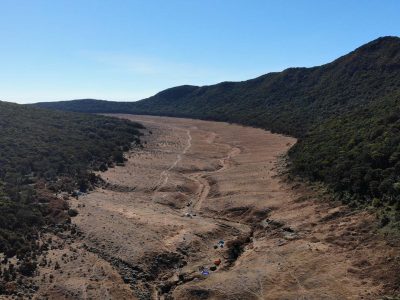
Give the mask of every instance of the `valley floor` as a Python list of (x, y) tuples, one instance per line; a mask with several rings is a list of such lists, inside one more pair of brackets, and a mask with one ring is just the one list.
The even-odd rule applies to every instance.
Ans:
[[(374, 232), (375, 218), (365, 212), (354, 213), (345, 207), (322, 200), (323, 196), (299, 184), (287, 183), (279, 173), (282, 168), (281, 156), (297, 141), (293, 138), (267, 132), (263, 130), (224, 123), (162, 117), (117, 115), (145, 124), (144, 148), (128, 153), (125, 166), (118, 166), (100, 174), (108, 185), (77, 199), (71, 199), (71, 205), (80, 212), (73, 220), (82, 233), (81, 239), (54, 238), (54, 246), (47, 256), (53, 263), (40, 268), (38, 280), (40, 287), (35, 298), (66, 299), (373, 299), (395, 289), (394, 283), (400, 258), (397, 246)], [(216, 260), (222, 261), (215, 271), (210, 270)], [(55, 262), (59, 262), (60, 268), (54, 267)]]

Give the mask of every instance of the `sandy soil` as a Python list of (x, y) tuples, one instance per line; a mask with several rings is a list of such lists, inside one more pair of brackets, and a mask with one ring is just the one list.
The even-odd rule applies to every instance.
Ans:
[[(36, 298), (65, 299), (375, 299), (381, 294), (397, 289), (393, 284), (400, 258), (397, 246), (374, 234), (374, 217), (364, 212), (355, 213), (344, 207), (322, 199), (319, 194), (300, 184), (286, 183), (278, 173), (281, 168), (280, 157), (297, 141), (293, 138), (270, 133), (264, 130), (223, 123), (161, 117), (118, 115), (142, 123), (146, 126), (143, 149), (136, 149), (128, 154), (125, 166), (112, 168), (100, 175), (108, 184), (102, 188), (71, 201), (71, 206), (78, 209), (79, 215), (72, 220), (82, 233), (81, 239), (67, 242), (63, 239), (53, 242), (57, 245), (46, 255), (54, 263), (40, 268), (40, 288)], [(214, 272), (210, 269), (219, 258), (221, 263)], [(201, 273), (203, 268), (210, 270), (208, 276)], [(63, 268), (55, 268), (55, 261), (59, 261)], [(219, 240), (224, 240), (224, 248), (217, 245)]]

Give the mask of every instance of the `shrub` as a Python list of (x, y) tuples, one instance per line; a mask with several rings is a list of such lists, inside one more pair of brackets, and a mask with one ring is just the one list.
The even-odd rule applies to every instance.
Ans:
[(75, 209), (69, 209), (68, 211), (68, 215), (71, 217), (76, 217), (78, 215), (78, 211)]

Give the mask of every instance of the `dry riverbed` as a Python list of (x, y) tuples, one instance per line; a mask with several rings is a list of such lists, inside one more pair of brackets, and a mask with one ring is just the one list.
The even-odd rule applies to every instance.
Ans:
[(126, 166), (118, 166), (100, 174), (108, 185), (69, 202), (80, 213), (72, 220), (81, 234), (76, 238), (53, 237), (53, 246), (45, 258), (48, 263), (39, 268), (37, 299), (309, 299), (375, 299), (396, 289), (396, 279), (400, 256), (396, 243), (375, 234), (375, 219), (365, 212), (354, 213), (345, 207), (324, 200), (320, 194), (300, 184), (287, 183), (279, 173), (283, 167), (280, 158), (295, 143), (295, 139), (258, 129), (223, 123), (161, 117), (117, 115), (145, 124), (144, 148), (128, 152)]

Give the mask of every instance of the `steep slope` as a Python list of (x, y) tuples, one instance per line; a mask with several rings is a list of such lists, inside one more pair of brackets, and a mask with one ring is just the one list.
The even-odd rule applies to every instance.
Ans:
[(36, 105), (50, 108), (90, 112), (117, 112), (187, 117), (226, 121), (265, 128), (273, 131), (292, 135), (300, 138), (299, 143), (290, 153), (293, 164), (293, 170), (312, 179), (326, 182), (342, 197), (355, 204), (369, 204), (400, 207), (398, 164), (399, 160), (398, 120), (400, 81), (400, 37), (381, 37), (328, 64), (311, 68), (291, 68), (278, 73), (271, 73), (243, 82), (227, 82), (205, 87), (185, 86), (168, 89), (149, 98), (136, 102), (99, 102), (95, 100), (57, 103), (40, 103)]
[[(96, 176), (91, 174), (91, 170), (105, 169), (114, 163), (123, 161), (122, 153), (133, 145), (139, 143), (139, 124), (111, 118), (74, 113), (52, 111), (19, 105), (0, 101), (0, 252), (11, 258), (16, 254), (20, 258), (27, 257), (37, 250), (39, 245), (34, 241), (39, 229), (45, 224), (49, 225), (60, 222), (68, 221), (67, 211), (68, 205), (62, 198), (54, 197), (54, 193), (66, 192), (70, 193), (77, 189), (85, 192), (96, 180)], [(34, 259), (27, 260), (32, 271)], [(0, 288), (2, 282), (0, 277)]]

